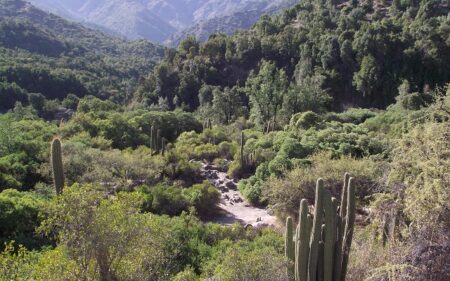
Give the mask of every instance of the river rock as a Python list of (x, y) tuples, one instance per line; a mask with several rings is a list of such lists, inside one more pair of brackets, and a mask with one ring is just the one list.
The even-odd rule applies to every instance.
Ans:
[(215, 167), (213, 165), (209, 164), (205, 166), (204, 169), (208, 171), (215, 170)]
[(229, 181), (225, 183), (225, 186), (230, 189), (232, 190), (236, 190), (237, 188), (237, 186), (233, 181)]

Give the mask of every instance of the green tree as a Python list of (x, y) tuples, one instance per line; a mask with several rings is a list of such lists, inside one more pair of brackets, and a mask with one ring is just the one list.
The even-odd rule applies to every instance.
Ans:
[(274, 125), (278, 125), (278, 115), (282, 108), (284, 98), (286, 94), (289, 85), (286, 73), (284, 70), (276, 68), (275, 64), (267, 61), (262, 61), (260, 68), (259, 73), (249, 78), (247, 82), (247, 86), (250, 97), (251, 112), (252, 116), (262, 128), (266, 129), (270, 124)]
[(242, 103), (239, 90), (235, 87), (231, 88), (225, 87), (222, 93), (219, 89), (213, 89), (213, 96), (212, 107), (213, 111), (216, 116), (217, 120), (222, 123), (228, 124), (238, 118), (242, 112)]

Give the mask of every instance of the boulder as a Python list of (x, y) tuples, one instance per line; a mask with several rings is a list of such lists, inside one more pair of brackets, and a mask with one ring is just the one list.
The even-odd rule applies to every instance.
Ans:
[(236, 190), (237, 188), (237, 186), (233, 181), (229, 181), (225, 183), (225, 186), (230, 189), (232, 190)]

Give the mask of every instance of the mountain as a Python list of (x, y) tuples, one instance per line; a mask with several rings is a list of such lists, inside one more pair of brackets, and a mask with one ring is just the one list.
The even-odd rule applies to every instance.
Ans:
[[(17, 0), (0, 0), (0, 81), (16, 86), (27, 92), (40, 93), (50, 99), (62, 99), (70, 93), (80, 96), (89, 94), (105, 98), (110, 98), (114, 95), (129, 87), (131, 81), (135, 81), (148, 73), (163, 56), (164, 49), (145, 40), (141, 40), (132, 42), (116, 38), (96, 30), (85, 27), (77, 23), (73, 23), (38, 9), (28, 2)], [(10, 99), (7, 106), (1, 106), (4, 110), (14, 105), (15, 99)], [(25, 102), (24, 98), (17, 100)]]
[(231, 33), (236, 30), (249, 28), (262, 15), (268, 13), (270, 14), (295, 4), (298, 0), (169, 0), (78, 0), (30, 0), (33, 4), (43, 9), (67, 18), (79, 21), (85, 24), (94, 24), (117, 33), (129, 39), (144, 38), (156, 42), (171, 44), (177, 43), (188, 34), (198, 35), (200, 39), (205, 39), (211, 34), (217, 32)]
[(299, 0), (289, 0), (285, 1), (276, 1), (272, 2), (266, 1), (260, 1), (243, 3), (243, 5), (233, 9), (225, 14), (221, 14), (215, 17), (200, 21), (192, 26), (177, 32), (164, 42), (167, 46), (178, 46), (181, 41), (190, 35), (194, 36), (199, 40), (203, 42), (207, 40), (210, 35), (216, 33), (223, 33), (230, 35), (236, 31), (242, 29), (248, 29), (257, 22), (260, 17), (265, 14), (270, 15), (274, 14), (284, 9), (294, 5)]

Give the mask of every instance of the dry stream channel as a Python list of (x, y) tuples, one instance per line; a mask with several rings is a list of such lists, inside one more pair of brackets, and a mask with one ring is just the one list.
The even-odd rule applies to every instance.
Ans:
[(235, 179), (230, 179), (226, 173), (221, 171), (215, 166), (209, 163), (201, 163), (202, 167), (201, 170), (202, 176), (217, 188), (221, 194), (221, 199), (218, 206), (220, 210), (219, 214), (212, 219), (213, 222), (219, 223), (225, 225), (231, 225), (237, 222), (247, 226), (252, 225), (253, 227), (270, 226), (276, 226), (278, 225), (276, 217), (273, 214), (270, 209), (266, 209), (255, 207), (246, 202), (239, 190), (237, 188), (238, 183)]

